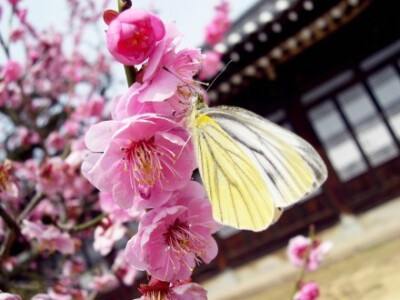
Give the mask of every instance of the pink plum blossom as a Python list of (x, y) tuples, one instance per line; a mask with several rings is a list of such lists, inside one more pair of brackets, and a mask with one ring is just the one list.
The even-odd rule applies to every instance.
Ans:
[(196, 166), (192, 144), (188, 143), (189, 137), (187, 130), (180, 125), (168, 119), (152, 114), (143, 114), (120, 121), (106, 121), (93, 125), (86, 134), (86, 145), (92, 151), (97, 153), (90, 154), (85, 160), (82, 166), (82, 172), (89, 181), (100, 190), (111, 193), (113, 198), (120, 207), (126, 209), (134, 206), (135, 209), (151, 208), (159, 206), (169, 199), (173, 191), (182, 188), (190, 179), (192, 172)]
[(63, 150), (66, 145), (66, 140), (60, 133), (56, 132), (51, 132), (49, 136), (47, 138), (45, 144), (49, 151), (54, 153), (59, 151)]
[(229, 3), (226, 1), (224, 1), (220, 5), (215, 6), (216, 15), (208, 26), (206, 26), (205, 33), (205, 41), (211, 45), (214, 45), (222, 41), (225, 34), (229, 29), (231, 25), (231, 21), (229, 17)]
[(38, 133), (23, 126), (18, 126), (15, 130), (14, 135), (10, 137), (7, 143), (7, 147), (12, 150), (19, 148), (26, 148), (31, 146), (32, 145), (39, 143), (40, 139)]
[(5, 293), (3, 293), (0, 289), (0, 300), (22, 300), (20, 296), (15, 294)]
[(116, 60), (125, 65), (133, 65), (142, 63), (147, 59), (154, 48), (157, 42), (161, 40), (165, 34), (164, 24), (162, 22), (157, 16), (147, 12), (146, 12), (132, 8), (124, 11), (114, 18), (109, 25), (107, 32), (107, 45), (110, 52)]
[(153, 277), (150, 281), (148, 285), (141, 285), (139, 289), (143, 296), (135, 300), (156, 300), (160, 299), (177, 300), (207, 300), (207, 291), (202, 287), (198, 284), (190, 282), (190, 280), (186, 280), (176, 283), (172, 285), (170, 283), (157, 280)]
[(31, 222), (27, 220), (23, 220), (21, 233), (29, 240), (38, 239), (39, 247), (44, 250), (48, 250), (53, 251), (57, 250), (64, 254), (71, 254), (75, 253), (75, 248), (74, 241), (69, 234), (65, 232), (61, 232), (59, 229), (52, 225), (48, 226), (38, 223)]
[(112, 104), (111, 113), (113, 120), (122, 120), (139, 114), (150, 113), (155, 113), (152, 103), (146, 102), (142, 103), (137, 100), (140, 94), (142, 84), (136, 82), (128, 88), (124, 94), (118, 96), (113, 99)]
[(139, 97), (141, 94), (142, 87), (148, 86), (145, 84), (134, 83), (125, 93), (119, 96), (115, 97), (112, 103), (112, 108), (111, 112), (113, 120), (122, 120), (139, 114), (150, 113), (155, 113), (177, 121), (188, 114), (188, 110), (191, 108), (190, 95), (190, 91), (185, 92), (185, 88), (183, 87), (178, 88), (177, 93), (173, 94), (171, 97), (160, 102), (156, 101), (140, 102)]
[(83, 300), (87, 299), (87, 292), (83, 290), (68, 286), (67, 284), (62, 282), (57, 282), (53, 287), (48, 290), (48, 295), (49, 295), (51, 299), (64, 300)]
[(315, 241), (307, 237), (301, 236), (296, 236), (290, 240), (287, 250), (287, 254), (289, 259), (292, 264), (298, 267), (302, 266), (304, 262), (304, 257), (309, 251), (308, 256), (307, 264), (306, 266), (309, 271), (313, 271), (317, 269), (322, 262), (324, 256), (331, 250), (333, 246), (332, 242), (328, 241), (321, 242)]
[(305, 283), (302, 283), (299, 291), (294, 295), (293, 300), (315, 300), (319, 298), (320, 292), (318, 285), (314, 282), (309, 282)]
[(122, 209), (117, 205), (112, 197), (111, 193), (103, 192), (99, 192), (99, 200), (100, 206), (103, 212), (108, 213), (108, 217), (114, 222), (118, 222), (123, 223), (135, 220), (140, 220), (144, 213), (144, 210), (140, 211), (132, 209)]
[(134, 283), (137, 272), (137, 270), (126, 263), (124, 253), (124, 251), (119, 251), (116, 257), (112, 266), (112, 271), (116, 274), (118, 278), (120, 278), (125, 285), (130, 286)]
[(195, 182), (189, 182), (185, 188), (174, 193), (167, 205), (149, 211), (142, 219), (139, 225), (138, 233), (129, 241), (125, 250), (126, 259), (132, 266), (140, 270), (144, 270), (157, 279), (170, 282), (189, 278), (193, 269), (200, 260), (208, 264), (216, 256), (218, 249), (212, 235), (220, 226), (213, 220), (210, 203), (205, 197), (205, 192), (202, 186)]
[(64, 123), (64, 127), (63, 128), (68, 135), (70, 136), (74, 136), (78, 135), (80, 127), (79, 121), (74, 120), (70, 119)]
[(83, 120), (87, 119), (91, 117), (95, 117), (99, 118), (102, 114), (104, 109), (105, 101), (103, 97), (95, 97), (88, 101), (88, 102), (80, 104), (76, 109), (72, 115), (72, 119), (75, 120)]
[(33, 300), (52, 300), (52, 299), (49, 295), (45, 294), (38, 294), (34, 296), (30, 299)]
[(215, 51), (206, 51), (204, 54), (204, 59), (203, 61), (201, 70), (198, 76), (201, 80), (212, 78), (214, 76), (222, 69), (221, 54)]
[(64, 185), (62, 184), (66, 182), (66, 173), (69, 167), (60, 157), (51, 157), (43, 162), (40, 166), (35, 165), (35, 172), (37, 185), (37, 189), (42, 192), (48, 195), (54, 195), (59, 192), (62, 192)]
[(9, 60), (4, 67), (2, 76), (3, 76), (5, 81), (8, 82), (12, 82), (18, 80), (22, 74), (22, 67), (20, 63), (16, 61), (12, 60)]
[(167, 32), (164, 38), (155, 48), (149, 58), (148, 64), (144, 70), (142, 80), (143, 84), (140, 90), (139, 102), (163, 101), (171, 97), (179, 91), (179, 87), (190, 85), (192, 89), (197, 89), (193, 84), (193, 77), (199, 70), (201, 66), (201, 62), (203, 58), (200, 49), (192, 48), (188, 48), (178, 51), (176, 49), (176, 44), (179, 39), (179, 34), (176, 29), (174, 23), (167, 24)]
[(17, 29), (13, 29), (10, 34), (10, 39), (12, 42), (16, 42), (22, 39), (24, 35), (24, 30), (20, 28), (15, 28)]
[(96, 227), (94, 234), (94, 241), (93, 248), (103, 256), (107, 255), (112, 249), (116, 242), (123, 238), (126, 232), (126, 227), (121, 224), (122, 223), (116, 222), (112, 222), (110, 218), (106, 218), (102, 220), (100, 225)]
[(114, 289), (119, 286), (119, 282), (115, 275), (111, 273), (105, 273), (107, 274), (98, 275), (93, 278), (91, 284), (90, 282), (90, 286), (94, 291), (101, 292), (106, 292)]

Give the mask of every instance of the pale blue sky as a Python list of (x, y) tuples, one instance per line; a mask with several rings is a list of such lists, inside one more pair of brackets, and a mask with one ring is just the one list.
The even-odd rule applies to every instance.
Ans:
[[(181, 0), (133, 0), (133, 6), (146, 10), (153, 5), (159, 12), (160, 17), (166, 22), (172, 20), (176, 21), (178, 27), (184, 35), (183, 45), (199, 46), (202, 43), (204, 35), (204, 26), (212, 19), (214, 12), (213, 7), (221, 1), (219, 0), (203, 0), (199, 1)], [(45, 28), (54, 27), (61, 30), (66, 23), (67, 13), (64, 0), (22, 0), (19, 5), (23, 8), (28, 8), (28, 19), (41, 28)], [(247, 9), (259, 0), (229, 0), (231, 7), (231, 15), (233, 19), (237, 18)], [(117, 0), (111, 0), (109, 8), (114, 9), (117, 7)], [(4, 17), (0, 24), (5, 27)], [(103, 2), (98, 0), (99, 4)], [(103, 24), (101, 25), (106, 28)]]
[[(214, 11), (213, 7), (221, 2), (221, 0), (203, 0), (199, 1), (181, 0), (134, 0), (133, 5), (140, 9), (147, 10), (151, 7), (156, 8), (160, 16), (164, 22), (175, 20), (178, 28), (184, 35), (181, 46), (199, 46), (203, 44), (204, 36), (204, 28), (210, 21), (214, 15)], [(53, 29), (63, 31), (68, 30), (65, 27), (67, 23), (68, 11), (64, 0), (22, 0), (19, 7), (28, 9), (28, 20), (41, 29)], [(231, 16), (233, 20), (238, 17), (259, 0), (229, 0), (231, 7)], [(0, 4), (3, 8), (3, 16), (0, 22), (0, 31), (7, 37), (9, 11), (4, 8), (10, 6), (4, 0), (0, 0)], [(91, 43), (98, 41), (105, 44), (105, 35), (102, 30), (98, 31), (89, 31), (84, 38)], [(113, 69), (114, 76), (122, 85), (125, 80), (123, 70), (119, 65), (115, 65)], [(23, 49), (17, 46), (11, 49), (12, 58), (21, 60), (23, 56)], [(108, 8), (117, 10), (117, 0), (111, 0)], [(0, 65), (5, 62), (4, 52), (0, 51)], [(102, 29), (107, 27), (102, 20), (98, 20)], [(117, 84), (113, 89), (120, 90), (120, 85)], [(104, 0), (97, 0), (100, 6)]]

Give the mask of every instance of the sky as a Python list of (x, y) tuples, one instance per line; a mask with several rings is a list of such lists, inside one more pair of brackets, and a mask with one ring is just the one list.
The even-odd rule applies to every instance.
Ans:
[[(160, 16), (164, 22), (175, 20), (178, 27), (184, 35), (183, 46), (198, 46), (202, 44), (204, 36), (204, 26), (209, 23), (214, 14), (213, 7), (222, 0), (202, 0), (198, 1), (182, 0), (134, 0), (132, 5), (140, 9), (147, 10), (153, 7), (158, 11)], [(59, 29), (65, 26), (66, 18), (66, 8), (64, 0), (21, 0), (20, 7), (28, 9), (28, 19), (41, 28), (52, 27)], [(231, 7), (231, 16), (234, 20), (255, 3), (260, 0), (229, 0)], [(111, 0), (109, 8), (117, 10), (117, 0)], [(0, 24), (2, 27), (5, 20), (2, 20)], [(101, 3), (104, 1), (96, 0)], [(0, 3), (5, 0), (1, 0)], [(101, 25), (106, 28), (103, 24)]]
[[(204, 39), (204, 28), (210, 22), (214, 15), (214, 6), (220, 3), (222, 0), (202, 0), (198, 1), (182, 0), (133, 0), (133, 6), (143, 10), (155, 9), (164, 22), (175, 21), (179, 30), (183, 33), (183, 38), (181, 43), (181, 47), (192, 46), (202, 46)], [(27, 18), (31, 22), (39, 29), (45, 29), (54, 28), (55, 30), (66, 31), (66, 25), (68, 16), (67, 11), (66, 0), (22, 0), (19, 4), (20, 8), (27, 8), (28, 12)], [(236, 19), (259, 0), (228, 0), (231, 7), (230, 13), (232, 20)], [(118, 65), (113, 67), (113, 75), (116, 80), (109, 92), (117, 92), (125, 82), (124, 73), (121, 67)], [(6, 9), (10, 6), (4, 2), (7, 0), (0, 0), (0, 4), (3, 8), (3, 16), (0, 20), (0, 30), (4, 36), (7, 36), (9, 11)], [(105, 39), (105, 34), (99, 31), (86, 34), (85, 38), (92, 39), (93, 44), (97, 44), (93, 41), (99, 40), (106, 48)], [(12, 58), (18, 60), (23, 60), (24, 53), (23, 49), (17, 46), (11, 49)], [(108, 8), (117, 10), (117, 0), (111, 0)], [(6, 58), (4, 54), (0, 49), (0, 65), (5, 63)], [(107, 28), (102, 19), (98, 21), (100, 26), (104, 31)], [(100, 6), (104, 0), (97, 0)], [(67, 42), (66, 46), (67, 52), (69, 47)]]

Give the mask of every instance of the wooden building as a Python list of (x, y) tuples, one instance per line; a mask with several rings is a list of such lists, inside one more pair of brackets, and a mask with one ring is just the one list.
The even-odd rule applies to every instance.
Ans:
[(218, 235), (220, 252), (216, 260), (209, 265), (200, 266), (196, 274), (196, 280), (202, 280), (220, 272), (228, 267), (236, 267), (286, 245), (288, 238), (299, 233), (306, 233), (309, 225), (314, 223), (319, 230), (337, 222), (341, 213), (357, 213), (375, 206), (400, 194), (400, 143), (400, 21), (398, 17), (400, 2), (385, 0), (265, 0), (259, 2), (238, 20), (234, 24), (223, 42), (214, 47), (224, 54), (223, 61), (233, 61), (216, 81), (210, 92), (211, 105), (233, 105), (246, 108), (292, 130), (310, 142), (318, 151), (328, 166), (329, 178), (325, 185), (307, 201), (293, 207), (284, 213), (279, 222), (264, 232), (237, 231), (226, 228)]

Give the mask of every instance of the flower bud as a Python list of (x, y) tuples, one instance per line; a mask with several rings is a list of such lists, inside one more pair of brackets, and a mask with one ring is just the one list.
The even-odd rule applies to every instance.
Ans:
[(129, 9), (122, 12), (110, 22), (107, 32), (107, 44), (109, 50), (116, 60), (125, 65), (133, 65), (142, 63), (147, 59), (154, 48), (157, 42), (161, 40), (165, 34), (165, 30), (164, 25), (158, 17), (150, 13), (134, 9)]

